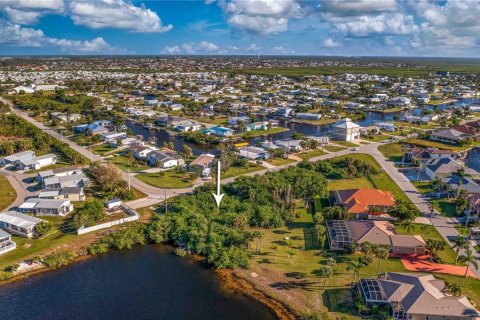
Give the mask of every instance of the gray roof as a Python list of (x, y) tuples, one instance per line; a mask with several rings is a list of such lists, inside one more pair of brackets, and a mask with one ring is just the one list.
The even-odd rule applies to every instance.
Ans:
[(25, 214), (13, 211), (8, 211), (6, 212), (0, 213), (0, 221), (5, 222), (9, 224), (24, 228), (28, 228), (33, 227), (38, 223), (44, 221), (44, 220)]
[(461, 169), (463, 166), (459, 163), (449, 158), (441, 158), (439, 159), (433, 159), (426, 162), (426, 165), (430, 171), (437, 173), (452, 173), (457, 170)]
[(374, 295), (366, 294), (366, 296), (373, 296), (382, 301), (393, 303), (399, 303), (399, 305), (407, 314), (454, 317), (469, 317), (478, 316), (479, 313), (468, 300), (466, 297), (459, 297), (447, 296), (441, 291), (445, 286), (443, 281), (435, 279), (433, 275), (429, 274), (407, 273), (389, 273), (385, 273), (385, 277), (377, 280), (369, 279), (361, 279), (362, 288), (366, 290), (375, 289), (375, 285), (367, 287), (365, 283), (376, 282), (380, 294)]
[(0, 239), (9, 238), (11, 235), (7, 232), (5, 231), (0, 229)]

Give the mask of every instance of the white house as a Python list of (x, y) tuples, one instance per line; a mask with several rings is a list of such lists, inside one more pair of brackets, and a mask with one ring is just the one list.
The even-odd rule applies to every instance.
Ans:
[(0, 255), (16, 249), (16, 243), (11, 240), (11, 236), (8, 232), (1, 230), (0, 231)]
[(309, 113), (297, 113), (295, 116), (295, 118), (299, 119), (308, 120), (320, 120), (322, 116), (321, 114)]
[(132, 145), (134, 146), (130, 146), (129, 149), (132, 153), (135, 158), (140, 159), (146, 159), (148, 154), (153, 151), (155, 150), (155, 149), (149, 146), (142, 146)]
[(20, 160), (20, 161), (33, 159), (35, 156), (35, 152), (30, 150), (29, 150), (17, 153), (5, 157), (1, 159), (0, 160), (0, 164), (3, 166), (10, 164), (14, 164), (15, 162)]
[(37, 170), (47, 166), (55, 164), (57, 162), (57, 158), (56, 155), (52, 154), (46, 154), (46, 155), (30, 158), (32, 159), (23, 159), (15, 161), (14, 163), (20, 170), (31, 169)]
[(270, 155), (265, 149), (251, 146), (244, 146), (239, 149), (239, 156), (243, 158), (245, 158), (249, 160), (265, 160), (271, 157), (270, 156)]
[(384, 130), (390, 132), (394, 132), (396, 129), (395, 125), (393, 123), (387, 122), (380, 122), (375, 124), (382, 130)]
[(0, 213), (0, 228), (8, 231), (13, 234), (29, 238), (33, 237), (35, 233), (35, 227), (38, 223), (46, 221), (29, 215), (13, 211), (8, 211)]
[(127, 138), (128, 136), (126, 132), (114, 132), (110, 133), (105, 133), (101, 135), (102, 139), (106, 142), (114, 142), (118, 139), (120, 139), (122, 140)]
[(156, 151), (149, 152), (147, 156), (147, 161), (149, 165), (154, 166), (161, 167), (159, 168), (165, 169), (170, 168), (183, 164), (183, 160), (182, 159), (178, 159), (167, 153), (162, 151), (160, 151), (154, 150)]
[(360, 126), (357, 124), (353, 122), (348, 118), (346, 118), (332, 125), (332, 129), (333, 133), (335, 139), (347, 141), (351, 142), (352, 141), (360, 138)]
[(250, 117), (246, 116), (239, 116), (237, 117), (229, 117), (228, 122), (228, 124), (234, 126), (238, 124), (240, 122), (242, 122), (246, 124), (250, 123), (251, 121)]
[(25, 213), (33, 213), (37, 215), (44, 216), (65, 216), (73, 210), (73, 204), (68, 200), (41, 199), (39, 198), (30, 198), (18, 207), (19, 211)]

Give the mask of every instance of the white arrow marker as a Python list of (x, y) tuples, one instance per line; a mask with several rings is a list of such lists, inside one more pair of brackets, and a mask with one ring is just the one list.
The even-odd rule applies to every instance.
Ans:
[(220, 181), (221, 167), (221, 163), (222, 162), (218, 161), (217, 174), (217, 194), (212, 193), (214, 197), (218, 208), (220, 205), (220, 203), (224, 195), (225, 194), (220, 194)]

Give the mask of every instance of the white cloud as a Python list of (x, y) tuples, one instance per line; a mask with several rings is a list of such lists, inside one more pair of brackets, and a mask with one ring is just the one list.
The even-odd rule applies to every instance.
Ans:
[(0, 9), (4, 11), (9, 20), (15, 23), (22, 24), (33, 24), (37, 23), (39, 18), (45, 15), (55, 13), (59, 14), (64, 12), (65, 8), (64, 0), (0, 0)]
[(166, 46), (162, 51), (163, 54), (174, 54), (172, 55), (179, 54), (218, 54), (227, 53), (234, 50), (232, 49), (237, 47), (228, 47), (223, 49), (216, 44), (206, 41), (202, 41), (198, 43), (183, 43), (179, 45), (170, 46)]
[(59, 39), (46, 36), (42, 30), (26, 27), (1, 19), (0, 20), (0, 44), (2, 45), (18, 47), (28, 47), (43, 48), (53, 46), (59, 48), (62, 52), (75, 53), (87, 53), (91, 54), (96, 53), (111, 54), (126, 53), (122, 49), (112, 46), (102, 38), (98, 37), (92, 40), (79, 40)]
[(294, 54), (295, 52), (295, 50), (290, 49), (283, 46), (277, 46), (272, 48), (273, 52), (281, 54)]
[(418, 27), (415, 23), (413, 16), (399, 13), (397, 14), (382, 14), (374, 16), (360, 16), (353, 19), (350, 17), (347, 21), (337, 22), (334, 23), (335, 28), (341, 32), (346, 36), (353, 37), (364, 37), (372, 35), (408, 35), (418, 31)]
[(336, 48), (341, 47), (341, 43), (335, 41), (330, 37), (328, 37), (324, 39), (320, 43), (322, 47), (329, 48)]
[(289, 18), (299, 18), (303, 15), (300, 5), (294, 0), (232, 0), (228, 2), (226, 0), (219, 3), (227, 17), (227, 22), (236, 29), (248, 32), (262, 35), (277, 34), (286, 31), (288, 27)]
[(72, 19), (76, 25), (83, 26), (94, 29), (108, 28), (119, 29), (125, 29), (134, 32), (165, 32), (170, 30), (174, 27), (170, 24), (163, 27), (162, 22), (157, 13), (143, 6), (139, 7), (135, 6), (131, 3), (121, 0), (103, 0), (91, 1), (74, 1), (70, 3), (70, 14)]
[(256, 53), (260, 52), (261, 48), (262, 47), (257, 46), (257, 44), (253, 43), (249, 45), (246, 49), (246, 51), (252, 53)]

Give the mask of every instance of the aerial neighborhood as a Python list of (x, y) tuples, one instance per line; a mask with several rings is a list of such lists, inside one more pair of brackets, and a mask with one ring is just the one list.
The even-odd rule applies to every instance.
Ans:
[[(431, 68), (373, 59), (354, 63), (368, 71), (320, 72), (333, 66), (348, 70), (352, 63), (332, 59), (261, 58), (256, 59), (192, 57), (164, 58), (147, 57), (60, 59), (3, 60), (0, 79), (0, 282), (42, 268), (57, 268), (72, 262), (80, 255), (93, 255), (148, 244), (169, 243), (177, 255), (199, 254), (213, 267), (230, 270), (303, 314), (322, 312), (326, 319), (352, 319), (374, 317), (385, 319), (480, 319), (480, 98), (479, 75)], [(289, 68), (319, 72), (289, 73)], [(408, 67), (411, 73), (398, 72)]]

